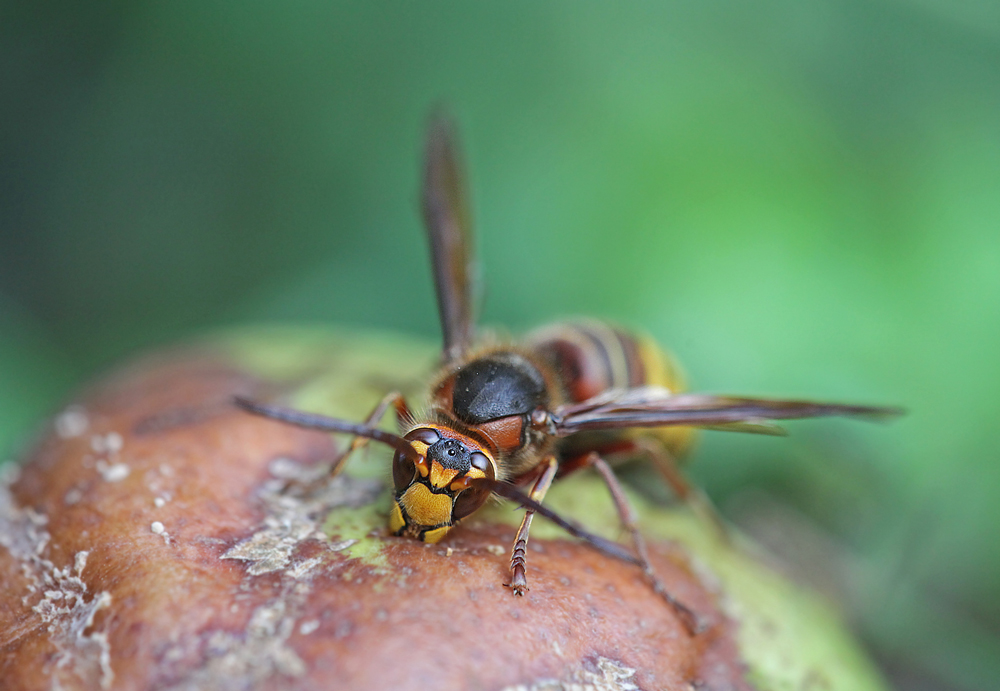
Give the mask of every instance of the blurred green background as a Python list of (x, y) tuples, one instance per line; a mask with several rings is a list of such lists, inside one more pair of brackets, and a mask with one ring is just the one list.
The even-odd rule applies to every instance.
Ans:
[(840, 601), (900, 689), (993, 688), (1000, 675), (1000, 469), (997, 432), (1000, 404), (1000, 5), (993, 0), (806, 0), (597, 3), (110, 3), (100, 6), (59, 1), (0, 4), (0, 449), (11, 458), (79, 383), (131, 353), (215, 327), (273, 320), (383, 327), (437, 337), (436, 314), (417, 197), (422, 131), (431, 105), (448, 102), (464, 133), (486, 292), (483, 321), (520, 330), (563, 316), (598, 315), (646, 329), (680, 356), (696, 389), (905, 405), (910, 415), (888, 427), (833, 420), (795, 424), (790, 440), (706, 434), (691, 470), (730, 517), (787, 558)]

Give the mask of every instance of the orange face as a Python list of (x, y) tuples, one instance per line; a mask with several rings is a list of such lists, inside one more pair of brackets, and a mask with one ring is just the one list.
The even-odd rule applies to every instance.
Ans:
[(413, 454), (397, 451), (393, 460), (393, 473), (396, 490), (395, 500), (390, 516), (390, 528), (395, 535), (405, 535), (431, 543), (439, 541), (453, 525), (473, 512), (485, 503), (491, 492), (488, 488), (476, 487), (474, 481), (480, 479), (496, 479), (496, 463), (487, 449), (469, 437), (437, 425), (424, 425), (410, 431), (403, 437), (413, 448)]

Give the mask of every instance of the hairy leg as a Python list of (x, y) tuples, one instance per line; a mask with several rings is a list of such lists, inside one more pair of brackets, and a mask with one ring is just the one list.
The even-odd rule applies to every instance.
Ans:
[[(513, 544), (510, 563), (510, 582), (504, 585), (511, 588), (514, 595), (523, 595), (528, 588), (526, 578), (526, 550), (531, 522), (535, 512), (531, 509), (527, 509)], [(558, 465), (557, 459), (553, 456), (549, 456), (543, 463), (543, 468), (529, 495), (536, 502), (542, 502), (555, 476)]]

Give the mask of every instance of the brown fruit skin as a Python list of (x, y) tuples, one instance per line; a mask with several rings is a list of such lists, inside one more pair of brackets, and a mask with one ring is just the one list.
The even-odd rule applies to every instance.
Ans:
[[(735, 625), (717, 608), (718, 595), (695, 575), (682, 548), (664, 543), (653, 544), (654, 565), (668, 589), (711, 626), (693, 639), (634, 566), (614, 561), (574, 541), (533, 539), (529, 551), (529, 594), (519, 599), (504, 587), (513, 528), (475, 518), (435, 546), (385, 535), (389, 488), (344, 475), (319, 499), (293, 485), (283, 500), (273, 462), (304, 471), (333, 457), (337, 443), (329, 436), (253, 417), (227, 404), (233, 394), (269, 396), (288, 382), (264, 381), (224, 349), (194, 348), (143, 360), (104, 379), (77, 400), (87, 428), (81, 433), (62, 417), (29, 454), (18, 479), (0, 490), (0, 641), (0, 677), (3, 689), (455, 689), (554, 688), (553, 680), (610, 689), (750, 689), (734, 638)], [(345, 540), (368, 543), (368, 553), (353, 555)], [(331, 509), (342, 520), (328, 522), (328, 536), (319, 529)]]

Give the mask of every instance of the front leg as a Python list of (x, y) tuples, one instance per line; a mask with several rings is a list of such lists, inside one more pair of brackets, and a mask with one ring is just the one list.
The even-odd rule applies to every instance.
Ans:
[[(520, 596), (528, 590), (526, 578), (526, 550), (531, 522), (535, 511), (527, 509), (513, 544), (510, 563), (510, 581), (504, 585), (510, 588), (515, 595)], [(558, 467), (558, 462), (555, 456), (549, 456), (543, 462), (544, 467), (539, 477), (536, 481), (529, 495), (531, 499), (541, 503), (553, 481)]]
[[(390, 405), (394, 407), (398, 422), (401, 424), (411, 418), (411, 413), (403, 395), (396, 390), (385, 395), (378, 404), (366, 418), (364, 424), (370, 427), (377, 427), (387, 411)], [(341, 453), (334, 457), (325, 478), (329, 480), (336, 476), (345, 465), (344, 461), (355, 451), (368, 443), (369, 438), (356, 435), (351, 442)]]

